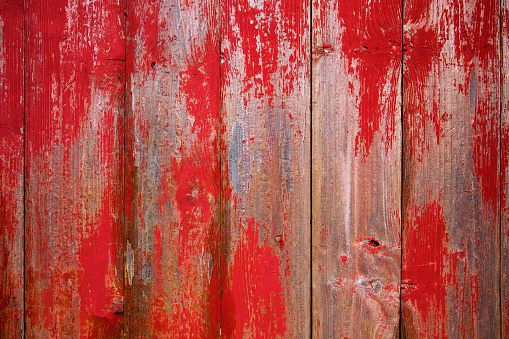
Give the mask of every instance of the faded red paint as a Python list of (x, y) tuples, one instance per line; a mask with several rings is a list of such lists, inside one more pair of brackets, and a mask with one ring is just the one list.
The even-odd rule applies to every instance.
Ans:
[(23, 331), (24, 302), (23, 297), (23, 195), (23, 101), (23, 1), (1, 1), (0, 6), (0, 90), (2, 94), (0, 98), (0, 105), (2, 109), (0, 116), (0, 241), (2, 247), (0, 254), (0, 269), (2, 273), (0, 281), (0, 337), (11, 338), (19, 338), (24, 336)]
[(230, 280), (226, 286), (223, 298), (222, 330), (226, 338), (242, 338), (246, 336), (251, 337), (277, 338), (285, 336), (286, 326), (285, 304), (281, 282), (280, 269), (281, 263), (271, 246), (267, 245), (268, 238), (263, 239), (261, 244), (259, 238), (259, 229), (262, 225), (249, 218), (246, 225), (241, 225), (240, 238), (232, 261), (229, 266), (229, 272)]
[[(382, 0), (376, 1), (364, 0), (353, 2), (342, 2), (337, 11), (339, 18), (345, 29), (342, 38), (341, 50), (348, 59), (348, 71), (351, 76), (350, 91), (358, 85), (359, 130), (356, 137), (355, 154), (369, 155), (370, 148), (375, 139), (375, 134), (381, 130), (386, 154), (392, 147), (392, 143), (395, 138), (396, 124), (396, 117), (398, 113), (397, 102), (401, 70), (401, 2), (390, 0)], [(387, 83), (390, 90), (387, 95), (382, 92)], [(337, 4), (330, 7), (335, 8)], [(359, 84), (354, 83), (358, 80)]]

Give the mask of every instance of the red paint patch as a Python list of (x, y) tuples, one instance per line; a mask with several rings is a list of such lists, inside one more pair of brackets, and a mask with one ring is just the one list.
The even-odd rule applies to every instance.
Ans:
[(2, 108), (0, 115), (0, 242), (2, 248), (0, 252), (0, 271), (2, 275), (0, 286), (0, 309), (2, 319), (0, 323), (0, 337), (10, 338), (23, 337), (23, 310), (24, 306), (23, 291), (23, 219), (23, 100), (23, 1), (1, 1), (0, 6), (0, 90), (2, 94), (0, 98), (0, 104)]
[(427, 128), (430, 123), (433, 127), (438, 145), (444, 134), (442, 125), (449, 119), (448, 113), (443, 113), (440, 101), (440, 88), (428, 87), (427, 90), (422, 90), (422, 86), (427, 86), (432, 70), (439, 60), (445, 39), (437, 32), (441, 30), (423, 24), (434, 14), (430, 12), (431, 1), (410, 1), (405, 7), (404, 62), (404, 77), (405, 112), (404, 117), (406, 126), (412, 126), (406, 129), (408, 136), (405, 147), (413, 158), (422, 161), (422, 156), (429, 147), (428, 133)]
[(349, 258), (349, 256), (347, 255), (341, 255), (341, 259), (344, 265), (345, 264), (348, 262)]
[[(359, 124), (360, 130), (356, 137), (355, 154), (361, 153), (367, 157), (376, 134), (383, 126), (382, 135), (386, 153), (392, 148), (392, 143), (395, 137), (396, 115), (399, 109), (396, 107), (401, 69), (401, 2), (386, 0), (377, 1), (363, 0), (364, 1), (343, 2), (342, 7), (337, 9), (339, 20), (343, 23), (345, 30), (342, 41), (342, 50), (349, 62), (349, 72), (354, 79), (359, 79), (360, 83), (358, 104), (359, 112)], [(387, 84), (390, 93), (382, 93)]]
[[(173, 311), (172, 319), (177, 326), (173, 326), (174, 335), (187, 336), (191, 334), (203, 337), (217, 337), (219, 332), (219, 300), (220, 292), (218, 279), (220, 261), (219, 252), (219, 226), (217, 222), (217, 205), (219, 201), (220, 179), (220, 164), (217, 138), (219, 123), (219, 44), (212, 31), (207, 37), (203, 47), (192, 45), (193, 52), (187, 59), (187, 69), (180, 74), (182, 80), (181, 95), (185, 101), (188, 112), (192, 119), (191, 133), (196, 133), (196, 141), (187, 148), (182, 147), (182, 159), (172, 158), (172, 171), (176, 186), (175, 199), (179, 215), (178, 258), (179, 276), (182, 283), (177, 293), (181, 301)], [(202, 259), (204, 252), (212, 255), (210, 272), (199, 272), (197, 265)], [(216, 27), (216, 22), (208, 23), (208, 27)], [(206, 297), (197, 291), (206, 291)]]
[(405, 248), (404, 268), (402, 274), (402, 280), (406, 287), (402, 294), (402, 301), (410, 304), (417, 309), (423, 320), (424, 326), (420, 327), (420, 337), (429, 335), (424, 331), (432, 327), (434, 337), (445, 337), (447, 325), (446, 300), (446, 295), (445, 283), (447, 276), (445, 269), (448, 254), (447, 243), (449, 239), (446, 230), (446, 223), (441, 205), (435, 201), (425, 204), (422, 208), (416, 207), (408, 212), (406, 236), (404, 250)]
[[(300, 1), (282, 0), (275, 7), (269, 10), (263, 6), (252, 5), (247, 1), (229, 1), (222, 6), (223, 12), (223, 22), (234, 28), (224, 29), (226, 38), (233, 46), (237, 46), (242, 49), (242, 53), (245, 57), (243, 87), (242, 91), (245, 95), (246, 103), (250, 98), (249, 93), (253, 90), (255, 99), (266, 97), (269, 105), (273, 106), (276, 79), (281, 90), (287, 94), (293, 92), (298, 66), (297, 60), (303, 46), (303, 35), (297, 30), (299, 21), (306, 16), (306, 9)], [(225, 46), (224, 52), (223, 69), (226, 74), (234, 74), (238, 67), (232, 63), (232, 55), (237, 52)], [(288, 62), (280, 63), (281, 41), (285, 41), (291, 48), (286, 51)]]
[[(81, 240), (82, 245), (79, 255), (82, 272), (79, 289), (81, 301), (81, 335), (85, 337), (100, 333), (110, 336), (121, 336), (123, 307), (122, 301), (123, 295), (122, 287), (115, 284), (118, 280), (116, 276), (117, 256), (120, 227), (119, 222), (112, 216), (112, 206), (114, 201), (110, 195), (106, 193), (104, 197), (96, 229), (91, 236)], [(105, 188), (105, 192), (111, 192), (112, 186)], [(118, 332), (107, 332), (113, 330)]]
[[(468, 332), (475, 336), (475, 325), (479, 296), (479, 290), (478, 271), (474, 273), (468, 268), (465, 251), (452, 251), (448, 249), (449, 236), (446, 230), (446, 221), (443, 214), (443, 208), (439, 202), (434, 200), (420, 207), (410, 208), (407, 212), (402, 276), (402, 304), (416, 309), (421, 318), (413, 320), (415, 328), (419, 330), (419, 336), (428, 336), (431, 330), (434, 337), (447, 337), (450, 326), (446, 306), (448, 286), (455, 286), (454, 298), (456, 301), (455, 306), (461, 313), (461, 320), (457, 328), (466, 336)], [(465, 294), (469, 285), (470, 297)], [(460, 261), (462, 268), (462, 272), (458, 272)], [(464, 317), (466, 313), (470, 313), (470, 319)], [(460, 282), (458, 273), (463, 277)], [(421, 325), (416, 324), (422, 321)]]
[(247, 223), (246, 227), (241, 227), (241, 236), (231, 264), (229, 269), (230, 279), (223, 298), (223, 310), (222, 327), (225, 337), (230, 338), (256, 337), (270, 338), (283, 337), (286, 330), (286, 322), (285, 307), (280, 272), (280, 260), (273, 252), (272, 248), (266, 244), (267, 238), (263, 243), (259, 243), (259, 229), (261, 225), (250, 218)]

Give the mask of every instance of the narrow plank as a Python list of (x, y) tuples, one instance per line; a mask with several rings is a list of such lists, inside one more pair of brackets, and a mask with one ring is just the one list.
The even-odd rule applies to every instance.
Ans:
[(509, 240), (509, 203), (507, 198), (509, 195), (509, 99), (509, 2), (506, 0), (501, 0), (501, 42), (501, 61), (500, 65), (501, 69), (501, 149), (501, 218), (501, 264), (501, 303), (502, 338), (509, 338)]
[(0, 93), (2, 93), (0, 100), (2, 110), (0, 117), (0, 273), (0, 338), (22, 338), (24, 334), (23, 322), (24, 314), (24, 249), (23, 245), (24, 229), (23, 205), (24, 191), (23, 181), (24, 145), (23, 119), (24, 113), (23, 72), (23, 1), (11, 1), (1, 0), (0, 5)]
[(221, 2), (221, 19), (222, 55), (221, 76), (222, 122), (221, 131), (223, 232), (222, 237), (226, 245), (223, 269), (222, 332), (225, 337), (247, 338), (260, 337), (275, 338), (308, 336), (310, 328), (309, 304), (310, 300), (310, 172), (310, 109), (309, 100), (310, 72), (309, 68), (310, 44), (309, 38), (310, 2), (306, 0), (258, 1), (254, 2), (228, 0)]
[(151, 1), (136, 0), (128, 2), (128, 43), (127, 47), (128, 101), (126, 136), (126, 259), (126, 334), (130, 337), (215, 338), (219, 336), (220, 315), (219, 194), (220, 185), (219, 126), (219, 2), (215, 0), (161, 0)]
[(442, 0), (406, 0), (404, 4), (404, 111), (403, 115), (404, 141), (402, 317), (402, 337), (478, 337), (495, 338), (500, 336), (499, 272), (500, 268), (499, 223), (499, 67), (499, 17), (500, 3), (495, 0), (450, 1)]
[(122, 328), (123, 295), (122, 218), (123, 211), (122, 172), (124, 71), (125, 67), (124, 2), (114, 0), (101, 0), (90, 2), (71, 0), (42, 1), (26, 0), (26, 122), (26, 239), (26, 337), (34, 338), (120, 337)]
[(354, 2), (346, 0), (335, 1), (321, 0), (314, 2), (313, 13), (313, 191), (313, 301), (313, 338), (327, 338), (396, 337), (399, 325), (399, 296), (401, 253), (400, 239), (401, 133), (401, 48), (402, 27), (401, 1), (392, 0), (360, 1)]

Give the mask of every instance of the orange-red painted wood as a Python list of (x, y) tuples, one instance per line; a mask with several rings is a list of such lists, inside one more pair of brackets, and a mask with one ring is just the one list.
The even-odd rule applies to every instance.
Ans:
[(220, 330), (220, 242), (219, 197), (220, 181), (219, 130), (219, 77), (220, 65), (219, 42), (219, 2), (200, 0), (172, 1), (140, 1), (128, 1), (127, 87), (128, 113), (126, 133), (126, 272), (126, 334), (133, 338), (165, 337), (198, 338), (217, 338)]
[(403, 115), (404, 147), (402, 304), (401, 335), (408, 337), (484, 337), (495, 338), (500, 336), (500, 318), (499, 173), (499, 20), (500, 2), (495, 0), (479, 1), (405, 0), (404, 5), (404, 76), (403, 81), (404, 103)]
[(0, 282), (0, 338), (22, 338), (24, 334), (23, 322), (24, 316), (24, 296), (23, 292), (24, 278), (24, 256), (23, 237), (24, 229), (23, 204), (24, 194), (23, 179), (24, 149), (23, 108), (24, 104), (23, 77), (23, 1), (11, 1), (1, 0), (0, 5), (0, 145)]
[(221, 79), (222, 119), (221, 134), (223, 239), (224, 243), (223, 288), (221, 329), (224, 337), (264, 338), (305, 337), (309, 335), (310, 321), (309, 305), (310, 297), (310, 191), (310, 107), (309, 103), (310, 77), (309, 63), (310, 51), (310, 2), (306, 0), (260, 1), (221, 1), (221, 43), (222, 51)]
[(26, 114), (26, 161), (25, 234), (26, 273), (25, 280), (26, 306), (26, 336), (30, 338), (99, 337), (119, 337), (122, 331), (123, 293), (123, 254), (122, 245), (123, 183), (122, 176), (124, 71), (125, 67), (124, 6), (123, 1), (107, 0), (88, 2), (72, 0), (41, 1), (25, 0)]
[(378, 1), (333, 1), (322, 0), (314, 2), (313, 13), (313, 173), (313, 325), (312, 334), (314, 338), (346, 337), (350, 338), (373, 337), (391, 338), (397, 336), (399, 325), (399, 295), (401, 254), (400, 237), (401, 133), (401, 1), (390, 0)]

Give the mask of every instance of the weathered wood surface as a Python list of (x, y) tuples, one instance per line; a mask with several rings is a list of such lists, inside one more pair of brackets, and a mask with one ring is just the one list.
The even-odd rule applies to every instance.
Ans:
[(223, 270), (222, 331), (224, 337), (262, 338), (305, 337), (309, 335), (310, 321), (309, 305), (310, 299), (310, 162), (310, 107), (309, 103), (310, 79), (309, 61), (310, 53), (310, 3), (306, 0), (291, 0), (258, 2), (227, 0), (221, 2), (221, 28), (222, 64), (221, 68), (222, 120), (221, 132), (223, 237), (225, 245)]
[(378, 1), (335, 1), (322, 0), (314, 2), (313, 13), (313, 173), (313, 302), (313, 337), (319, 338), (346, 337), (350, 338), (371, 337), (391, 338), (397, 335), (399, 324), (399, 296), (401, 255), (400, 236), (401, 136), (401, 1), (390, 0)]
[(167, 337), (308, 337), (470, 337), (509, 338), (509, 39), (509, 5), (506, 0), (313, 0), (268, 0), (264, 1), (216, 0), (102, 0), (0, 1), (0, 252), (0, 337), (59, 338), (63, 337), (132, 338)]
[(501, 236), (501, 261), (500, 265), (501, 269), (501, 304), (502, 338), (509, 338), (509, 203), (508, 199), (509, 195), (509, 2), (506, 0), (501, 0), (501, 32), (500, 36), (501, 52), (501, 61), (500, 65), (501, 69), (501, 94), (501, 159), (500, 167), (501, 183), (501, 198), (500, 202), (501, 206)]
[(499, 17), (500, 3), (494, 0), (482, 1), (406, 0), (404, 4), (404, 69), (403, 88), (404, 96), (403, 123), (404, 129), (403, 246), (401, 335), (405, 337), (476, 337), (495, 338), (500, 336), (499, 187)]
[(128, 172), (126, 181), (126, 334), (133, 338), (166, 337), (218, 337), (220, 325), (220, 259), (219, 252), (220, 238), (219, 201), (220, 179), (219, 130), (219, 74), (220, 70), (219, 37), (219, 1), (128, 1), (128, 54), (127, 58), (128, 94), (126, 141), (126, 161)]
[(25, 289), (26, 297), (26, 337), (33, 338), (119, 337), (122, 329), (123, 296), (122, 199), (123, 102), (125, 57), (124, 20), (124, 2), (109, 0), (86, 2), (70, 0), (49, 1), (25, 0), (26, 52), (26, 215), (25, 237), (26, 269)]
[(22, 338), (24, 334), (23, 322), (24, 316), (24, 296), (23, 292), (24, 278), (24, 250), (23, 243), (24, 223), (23, 210), (24, 188), (23, 184), (24, 176), (23, 166), (24, 162), (24, 147), (23, 112), (24, 103), (23, 82), (23, 1), (11, 1), (1, 0), (0, 5), (0, 102), (1, 107), (0, 118), (0, 320), (0, 338)]

